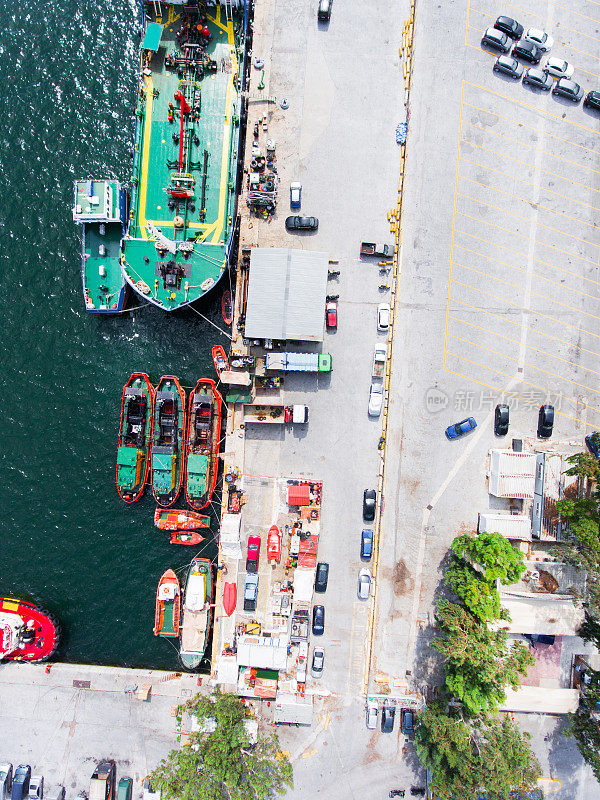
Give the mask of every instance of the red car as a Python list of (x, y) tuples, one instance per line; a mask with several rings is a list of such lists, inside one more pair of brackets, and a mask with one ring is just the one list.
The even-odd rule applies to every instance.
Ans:
[(326, 325), (327, 329), (333, 329), (333, 330), (337, 328), (337, 302), (328, 302), (326, 305)]
[(260, 536), (252, 535), (248, 539), (248, 544), (246, 564), (246, 571), (249, 573), (256, 573), (258, 570), (258, 565), (260, 553), (261, 540)]

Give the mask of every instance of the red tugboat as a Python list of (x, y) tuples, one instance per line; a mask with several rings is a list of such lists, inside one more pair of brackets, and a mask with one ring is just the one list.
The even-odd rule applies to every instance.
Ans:
[(200, 379), (189, 397), (189, 410), (188, 415), (186, 465), (184, 484), (185, 495), (188, 503), (194, 510), (200, 510), (208, 505), (214, 490), (217, 478), (220, 441), (222, 399), (214, 381), (210, 379)]
[(39, 610), (34, 604), (11, 598), (0, 598), (0, 660), (9, 659), (17, 661), (38, 662), (46, 660), (52, 656), (58, 646), (59, 636), (59, 626), (55, 619), (46, 611)]

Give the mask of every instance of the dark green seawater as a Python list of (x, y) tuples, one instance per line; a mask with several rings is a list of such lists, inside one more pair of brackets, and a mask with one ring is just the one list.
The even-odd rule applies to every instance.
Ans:
[[(182, 578), (196, 548), (169, 545), (168, 534), (153, 528), (154, 501), (149, 490), (141, 501), (128, 507), (119, 499), (115, 486), (115, 457), (122, 386), (132, 371), (146, 371), (156, 383), (162, 374), (176, 374), (188, 389), (200, 376), (214, 377), (210, 347), (228, 341), (191, 310), (174, 317), (148, 306), (115, 318), (90, 315), (84, 309), (81, 286), (79, 229), (72, 223), (73, 179), (87, 177), (130, 177), (140, 13), (136, 0), (105, 0), (101, 2), (0, 1), (3, 24), (0, 30), (0, 383), (0, 479), (1, 493), (0, 594), (33, 600), (59, 617), (63, 633), (57, 660), (172, 669), (178, 666), (175, 643), (153, 637), (154, 597), (159, 576), (171, 565)], [(219, 287), (209, 302), (197, 309), (222, 326)], [(211, 542), (204, 554), (215, 555)]]

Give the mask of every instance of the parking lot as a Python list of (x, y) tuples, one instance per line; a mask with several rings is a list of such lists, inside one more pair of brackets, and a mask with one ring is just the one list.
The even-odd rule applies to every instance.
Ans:
[[(401, 270), (392, 372), (380, 560), (382, 576), (378, 584), (371, 686), (420, 688), (421, 682), (439, 680), (438, 664), (429, 647), (435, 599), (441, 588), (443, 560), (455, 535), (476, 528), (478, 511), (491, 507), (486, 484), (487, 453), (498, 442), (493, 435), (493, 408), (503, 399), (511, 405), (511, 424), (506, 444), (515, 436), (536, 447), (537, 408), (546, 401), (555, 404), (556, 418), (550, 449), (577, 442), (592, 428), (600, 426), (599, 355), (600, 276), (598, 269), (599, 159), (600, 116), (578, 104), (530, 88), (492, 71), (496, 55), (481, 48), (482, 33), (501, 14), (515, 17), (525, 28), (540, 27), (555, 39), (551, 53), (575, 64), (574, 77), (586, 91), (599, 88), (600, 3), (580, 0), (569, 6), (537, 1), (516, 5), (463, 0), (441, 14), (423, 2), (418, 6), (403, 208)], [(562, 781), (565, 788), (556, 798), (594, 797), (599, 787), (575, 750), (560, 747), (561, 734), (556, 719), (547, 720), (547, 732), (553, 739), (552, 751), (542, 761), (546, 776)], [(464, 442), (447, 442), (443, 434), (446, 426), (472, 414), (479, 426)], [(541, 755), (547, 747), (543, 741), (536, 744)]]

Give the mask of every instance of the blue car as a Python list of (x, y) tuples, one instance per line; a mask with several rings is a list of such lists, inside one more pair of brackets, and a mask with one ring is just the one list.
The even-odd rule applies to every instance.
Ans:
[(373, 546), (373, 531), (369, 529), (362, 529), (361, 541), (360, 556), (361, 560), (365, 561), (369, 561), (371, 559)]
[(585, 443), (588, 448), (590, 452), (596, 459), (600, 460), (600, 432), (595, 432), (585, 437)]
[(446, 429), (445, 434), (448, 439), (456, 439), (473, 430), (478, 426), (474, 418), (470, 417), (450, 426)]

